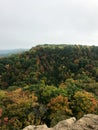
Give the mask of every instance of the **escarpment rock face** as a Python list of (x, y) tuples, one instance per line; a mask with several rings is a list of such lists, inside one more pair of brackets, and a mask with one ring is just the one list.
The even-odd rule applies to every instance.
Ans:
[(73, 117), (69, 119), (61, 121), (55, 126), (53, 128), (49, 128), (45, 125), (33, 126), (32, 125), (28, 126), (22, 130), (98, 130), (98, 115), (90, 114), (86, 114), (88, 115), (85, 115), (80, 119), (76, 121), (77, 120)]
[(88, 114), (89, 115), (84, 115), (84, 117), (83, 117), (77, 121), (74, 125), (71, 130), (98, 130), (98, 115)]
[(49, 130), (49, 129), (46, 125), (42, 125), (36, 126), (30, 125), (23, 129), (24, 130)]
[[(68, 129), (72, 127), (71, 126), (75, 123), (76, 119), (77, 118), (72, 117), (72, 118), (65, 120), (61, 121), (55, 126), (54, 126), (52, 130), (66, 130), (70, 130)], [(65, 129), (65, 128), (66, 128), (67, 129)]]

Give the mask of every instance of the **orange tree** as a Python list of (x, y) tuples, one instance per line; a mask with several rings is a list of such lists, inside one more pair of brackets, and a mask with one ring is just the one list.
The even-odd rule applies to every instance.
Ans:
[(31, 93), (28, 91), (22, 91), (22, 89), (17, 89), (13, 91), (11, 91), (6, 93), (6, 98), (5, 96), (2, 100), (2, 104), (1, 108), (2, 106), (4, 113), (3, 111), (3, 116), (6, 117), (8, 117), (8, 123), (5, 125), (11, 129), (13, 129), (17, 130), (22, 128), (26, 126), (26, 125), (33, 124), (34, 124), (34, 118), (35, 118), (34, 116), (33, 109), (37, 104), (37, 98), (32, 91)]
[(65, 119), (72, 115), (72, 112), (70, 108), (69, 107), (69, 103), (68, 98), (60, 95), (56, 97), (51, 99), (51, 100), (48, 104), (47, 106), (49, 111), (50, 112), (49, 117), (51, 124), (49, 124), (53, 126), (54, 125), (59, 121), (63, 119)]
[(72, 104), (72, 108), (74, 116), (77, 116), (75, 117), (80, 118), (82, 115), (83, 117), (83, 114), (91, 113), (95, 113), (98, 108), (98, 101), (94, 96), (93, 94), (85, 91), (78, 91), (74, 94)]

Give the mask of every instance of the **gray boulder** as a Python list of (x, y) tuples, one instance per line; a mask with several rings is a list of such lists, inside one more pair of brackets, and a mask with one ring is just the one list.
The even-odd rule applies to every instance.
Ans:
[(90, 114), (86, 114), (88, 115), (83, 115), (85, 116), (80, 119), (73, 125), (71, 130), (98, 130), (98, 115)]
[(80, 119), (76, 121), (77, 120), (73, 117), (69, 119), (61, 121), (55, 126), (53, 128), (49, 128), (45, 125), (41, 125), (37, 126), (32, 125), (28, 126), (22, 130), (98, 130), (98, 115), (90, 114), (86, 114), (88, 115), (85, 115)]
[(66, 120), (60, 121), (57, 125), (53, 127), (53, 130), (66, 130), (64, 129), (68, 130), (72, 127), (70, 126), (73, 126), (74, 122), (75, 124), (76, 118), (74, 117), (71, 118)]

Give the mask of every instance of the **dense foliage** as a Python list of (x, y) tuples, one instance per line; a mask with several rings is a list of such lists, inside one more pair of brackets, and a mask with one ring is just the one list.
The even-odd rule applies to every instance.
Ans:
[(38, 46), (32, 48), (32, 49), (21, 54), (13, 55), (9, 57), (0, 58), (0, 129), (4, 130), (4, 129), (8, 130), (12, 129), (15, 130), (19, 130), (30, 124), (34, 124), (37, 125), (45, 123), (49, 126), (55, 125), (58, 121), (74, 116), (77, 118), (79, 118), (85, 114), (89, 113), (93, 113), (98, 114), (98, 47), (94, 46), (69, 45), (68, 45), (44, 45)]

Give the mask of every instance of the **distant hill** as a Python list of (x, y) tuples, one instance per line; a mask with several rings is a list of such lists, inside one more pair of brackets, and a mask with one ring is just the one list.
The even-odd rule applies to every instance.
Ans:
[(23, 52), (29, 50), (27, 49), (10, 49), (8, 50), (0, 50), (0, 57), (9, 56), (12, 54), (22, 53)]
[[(44, 44), (46, 45), (39, 45), (30, 49), (30, 50), (25, 52), (21, 54), (13, 55), (9, 57), (0, 59), (0, 63), (1, 69), (0, 71), (1, 75), (0, 86), (5, 82), (7, 86), (19, 85), (28, 84), (33, 84), (37, 83), (42, 80), (44, 80), (45, 83), (49, 85), (53, 84), (56, 86), (57, 86), (63, 82), (65, 82), (67, 78), (80, 79), (78, 78), (82, 79), (83, 77), (88, 78), (86, 77), (96, 80), (94, 81), (98, 81), (98, 47), (94, 46), (71, 45), (50, 45)], [(0, 54), (7, 55), (14, 53), (19, 53), (24, 51), (26, 50), (14, 50), (10, 51), (4, 51)], [(6, 72), (10, 70), (10, 73)], [(9, 68), (6, 67), (9, 66)]]

